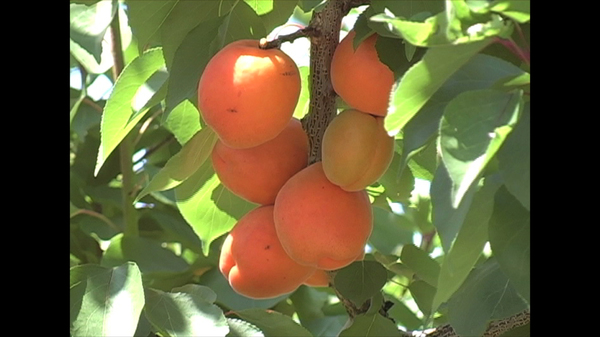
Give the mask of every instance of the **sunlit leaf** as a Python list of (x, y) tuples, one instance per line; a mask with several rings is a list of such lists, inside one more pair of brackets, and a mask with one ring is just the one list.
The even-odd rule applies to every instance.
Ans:
[(112, 93), (107, 102), (103, 112), (101, 126), (101, 142), (98, 154), (94, 175), (96, 175), (106, 160), (113, 151), (134, 126), (141, 120), (145, 113), (139, 113), (135, 119), (130, 120), (130, 116), (135, 112), (131, 105), (139, 87), (145, 83), (157, 70), (164, 66), (164, 61), (161, 48), (149, 50), (126, 66), (115, 83)]
[(102, 41), (117, 9), (117, 1), (100, 1), (94, 4), (70, 4), (70, 31), (71, 51), (75, 57), (81, 62), (85, 62), (87, 54), (92, 57), (96, 64), (101, 64), (102, 61), (101, 56), (103, 52)]
[(248, 4), (256, 13), (258, 15), (262, 15), (267, 13), (273, 10), (273, 0), (244, 0), (244, 2)]
[(140, 315), (145, 303), (141, 274), (135, 263), (129, 262), (113, 268), (107, 268), (96, 265), (82, 265), (71, 268), (70, 287), (70, 296), (71, 336), (122, 336), (131, 335), (135, 332)]
[(210, 301), (202, 294), (190, 288), (181, 288), (175, 289), (171, 292), (164, 292), (156, 289), (146, 288), (145, 294), (146, 300), (146, 307), (144, 311), (146, 316), (156, 330), (165, 335), (174, 337), (179, 336), (226, 336), (229, 332), (229, 326), (225, 318), (221, 309)]
[(200, 113), (194, 104), (190, 100), (185, 100), (174, 108), (166, 119), (163, 125), (170, 131), (171, 131), (177, 140), (182, 145), (186, 143), (201, 129), (200, 118)]
[(226, 337), (245, 337), (249, 336), (256, 337), (264, 337), (264, 334), (254, 325), (250, 323), (240, 319), (234, 318), (227, 318), (228, 325), (230, 330)]
[(204, 164), (192, 175), (181, 184), (175, 188), (175, 192), (177, 200), (177, 206), (182, 215), (191, 226), (202, 241), (203, 245), (203, 253), (207, 255), (212, 241), (218, 237), (228, 232), (232, 228), (239, 218), (255, 207), (256, 205), (246, 201), (235, 195), (222, 186), (216, 174), (215, 174), (210, 160), (206, 160)]
[(492, 11), (501, 13), (515, 20), (520, 23), (524, 23), (530, 20), (530, 0), (496, 0), (489, 6)]
[(207, 127), (197, 132), (183, 147), (179, 152), (169, 159), (163, 168), (157, 173), (146, 187), (140, 192), (135, 201), (136, 202), (146, 195), (152, 192), (166, 190), (176, 187), (197, 171), (200, 167), (208, 158), (217, 139), (217, 136), (211, 128)]
[(490, 42), (486, 40), (473, 43), (447, 47), (432, 48), (427, 51), (421, 60), (408, 70), (400, 80), (395, 89), (392, 90), (392, 98), (388, 111), (388, 115), (385, 120), (385, 127), (388, 132), (396, 133), (403, 128), (443, 84), (454, 73), (461, 67), (472, 57)]

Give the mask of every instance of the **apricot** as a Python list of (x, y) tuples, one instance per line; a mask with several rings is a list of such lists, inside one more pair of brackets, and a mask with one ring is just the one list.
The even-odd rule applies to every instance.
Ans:
[(256, 207), (241, 218), (227, 236), (221, 249), (219, 264), (219, 269), (236, 292), (250, 298), (259, 299), (271, 298), (292, 292), (300, 286), (308, 277), (314, 273), (315, 268), (299, 265), (286, 254), (277, 237), (273, 219), (273, 205)]
[(247, 148), (259, 145), (276, 137), (287, 124), (292, 116), (299, 97), (301, 82), (298, 68), (293, 59), (279, 49), (259, 49), (259, 42), (255, 40), (240, 40), (228, 44), (213, 56), (206, 66), (201, 76), (198, 87), (198, 106), (202, 117), (206, 124), (213, 128), (223, 143), (234, 148)]
[(394, 83), (394, 75), (390, 68), (380, 61), (375, 46), (378, 34), (374, 34), (362, 41), (355, 51), (353, 45), (355, 31), (350, 31), (336, 47), (331, 64), (331, 79), (333, 87), (337, 94), (351, 107), (364, 112), (384, 117), (387, 113), (391, 90)]
[(353, 192), (346, 191), (329, 181), (323, 171), (322, 162), (316, 162), (299, 172), (287, 181), (278, 193), (274, 205), (274, 218), (277, 235), (284, 249), (291, 258), (300, 264), (320, 269), (329, 270), (339, 269), (351, 263), (363, 250), (372, 230), (373, 224), (372, 210), (368, 196), (364, 190)]
[(211, 154), (211, 158), (214, 169), (222, 184), (232, 192), (248, 201), (263, 205), (273, 204), (277, 194), (286, 181), (299, 171), (307, 166), (309, 141), (299, 120), (292, 118), (282, 132), (273, 139), (255, 147), (244, 149), (236, 149), (228, 147), (220, 139), (216, 143)]
[(385, 172), (389, 166), (393, 157), (394, 149), (394, 138), (388, 135), (383, 124), (384, 118), (366, 114), (357, 110), (350, 109), (343, 111), (331, 121), (324, 133), (322, 143), (322, 160), (324, 173), (331, 182), (348, 191), (357, 191), (363, 189), (377, 181)]

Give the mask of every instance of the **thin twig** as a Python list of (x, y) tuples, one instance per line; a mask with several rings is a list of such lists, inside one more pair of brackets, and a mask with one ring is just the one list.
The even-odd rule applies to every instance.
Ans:
[(279, 35), (276, 39), (269, 41), (264, 38), (260, 40), (259, 44), (259, 48), (264, 49), (280, 48), (282, 43), (287, 42), (292, 42), (298, 38), (309, 37), (317, 33), (316, 29), (310, 25), (293, 33), (285, 35)]

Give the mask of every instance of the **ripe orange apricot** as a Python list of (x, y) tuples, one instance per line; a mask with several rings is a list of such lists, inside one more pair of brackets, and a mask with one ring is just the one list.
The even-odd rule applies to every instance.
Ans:
[(314, 273), (314, 268), (300, 265), (293, 260), (286, 254), (277, 237), (273, 219), (273, 205), (257, 207), (241, 218), (227, 236), (221, 249), (219, 264), (219, 269), (235, 291), (247, 297), (258, 299), (271, 298), (292, 292), (304, 282), (308, 277)]
[(239, 40), (229, 44), (214, 55), (206, 66), (199, 81), (198, 92), (198, 106), (205, 122), (215, 130), (221, 140), (227, 145), (234, 148), (247, 148), (259, 145), (276, 137), (287, 124), (292, 116), (299, 97), (301, 82), (298, 68), (293, 59), (279, 49), (259, 49), (259, 42), (255, 40)]
[(273, 204), (277, 193), (289, 178), (307, 166), (309, 141), (299, 120), (292, 118), (282, 132), (273, 139), (255, 147), (244, 149), (236, 149), (228, 147), (220, 139), (216, 143), (211, 154), (211, 158), (214, 169), (222, 184), (232, 192), (248, 201), (263, 205)]
[(363, 40), (355, 51), (353, 45), (354, 31), (350, 31), (338, 45), (334, 53), (331, 65), (331, 79), (334, 90), (351, 107), (364, 112), (384, 117), (387, 113), (390, 94), (394, 81), (393, 73), (379, 58), (375, 46), (378, 34), (374, 34)]
[(363, 251), (373, 226), (373, 218), (371, 205), (367, 194), (364, 190), (355, 192), (349, 192), (330, 182), (324, 174), (321, 162), (316, 162), (299, 172), (287, 181), (277, 195), (274, 206), (274, 218), (277, 235), (283, 247), (290, 257), (300, 264), (320, 269), (331, 270), (342, 268), (356, 259)]
[(384, 118), (367, 114), (357, 110), (350, 109), (343, 111), (331, 121), (324, 133), (322, 143), (322, 160), (324, 173), (331, 182), (348, 191), (357, 191), (365, 188), (378, 180), (385, 172), (389, 166), (393, 157), (394, 149), (394, 138), (389, 136), (385, 130), (383, 123)]

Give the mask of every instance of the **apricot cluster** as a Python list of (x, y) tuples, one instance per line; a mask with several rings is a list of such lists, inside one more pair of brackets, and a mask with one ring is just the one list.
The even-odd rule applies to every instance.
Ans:
[(221, 249), (219, 269), (235, 291), (250, 298), (271, 298), (292, 292), (301, 285), (328, 286), (327, 271), (341, 268), (364, 257), (364, 248), (373, 228), (373, 214), (366, 187), (375, 182), (387, 168), (393, 152), (393, 138), (387, 136), (383, 127), (382, 117), (356, 110), (342, 111), (329, 125), (323, 138), (322, 161), (308, 164), (309, 142), (300, 121), (292, 117), (300, 92), (300, 75), (295, 62), (279, 49), (261, 49), (256, 40), (241, 40), (227, 45), (210, 60), (203, 73), (198, 86), (198, 106), (203, 119), (215, 132), (218, 138), (210, 157), (214, 169), (222, 184), (233, 193), (258, 206), (239, 219), (226, 238)]

